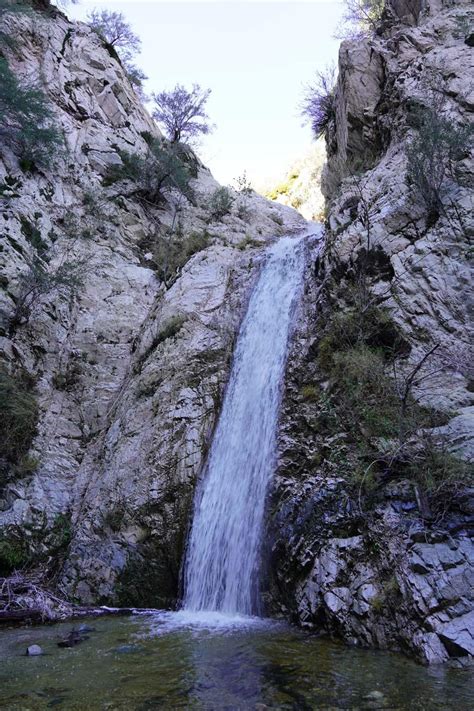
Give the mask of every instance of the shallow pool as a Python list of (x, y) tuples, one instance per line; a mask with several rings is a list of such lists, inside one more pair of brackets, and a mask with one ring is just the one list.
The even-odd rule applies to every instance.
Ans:
[[(105, 618), (85, 621), (96, 630), (88, 633), (89, 638), (74, 648), (59, 648), (56, 643), (67, 636), (74, 625), (70, 623), (53, 626), (0, 630), (0, 708), (14, 710), (58, 709), (150, 711), (154, 709), (298, 709), (370, 709), (465, 710), (474, 708), (473, 672), (440, 667), (424, 668), (399, 655), (355, 649), (314, 637), (280, 623), (238, 618), (230, 620), (222, 617), (191, 619), (181, 613), (158, 613), (124, 618)], [(40, 644), (46, 654), (38, 657), (23, 656), (29, 644)]]

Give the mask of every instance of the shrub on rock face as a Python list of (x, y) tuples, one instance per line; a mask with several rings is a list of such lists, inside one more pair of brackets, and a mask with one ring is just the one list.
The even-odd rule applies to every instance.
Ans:
[(460, 159), (467, 150), (472, 139), (474, 132), (472, 125), (457, 126), (447, 117), (443, 113), (443, 106), (441, 101), (435, 99), (432, 105), (418, 108), (412, 112), (411, 121), (417, 129), (417, 134), (406, 149), (407, 163), (407, 179), (425, 205), (429, 224), (434, 224), (439, 216), (443, 212), (446, 182), (449, 174), (453, 175), (453, 166), (456, 160)]
[(58, 129), (54, 125), (53, 118), (50, 106), (42, 90), (33, 84), (21, 84), (11, 70), (6, 59), (0, 55), (0, 139), (3, 144), (19, 152), (24, 169), (29, 169), (36, 164), (41, 165), (48, 161), (58, 150), (62, 142)]
[(232, 195), (229, 189), (223, 186), (216, 189), (211, 196), (208, 203), (208, 207), (210, 214), (211, 220), (218, 220), (230, 213), (235, 199)]
[(301, 114), (305, 122), (310, 124), (315, 140), (326, 134), (332, 122), (335, 121), (336, 113), (335, 91), (336, 81), (336, 73), (335, 66), (331, 66), (322, 72), (317, 72), (315, 81), (311, 84), (307, 85), (304, 92), (304, 96), (300, 108)]
[(29, 559), (28, 550), (24, 541), (21, 538), (3, 537), (3, 534), (0, 538), (0, 576), (9, 575), (15, 571), (25, 566)]
[(342, 29), (336, 36), (342, 39), (349, 38), (356, 38), (362, 35), (372, 35), (376, 33), (381, 24), (386, 4), (386, 0), (343, 0), (344, 4), (344, 8), (342, 20)]
[(209, 236), (207, 232), (193, 232), (183, 235), (179, 229), (174, 232), (166, 229), (156, 237), (152, 246), (153, 261), (157, 272), (160, 278), (167, 287), (171, 285), (182, 268), (193, 255), (201, 251), (207, 247), (209, 243)]
[(432, 428), (440, 425), (440, 414), (433, 410), (419, 405), (414, 396), (413, 388), (417, 381), (422, 382), (425, 394), (429, 390), (433, 367), (430, 358), (436, 349), (436, 345), (425, 353), (414, 366), (401, 365), (400, 357), (409, 353), (408, 345), (387, 312), (372, 306), (365, 311), (355, 308), (345, 313), (336, 313), (331, 315), (319, 344), (318, 365), (329, 380), (329, 387), (318, 403), (318, 428), (327, 434), (344, 431), (345, 446), (350, 446), (354, 462), (349, 457), (351, 476), (359, 491), (374, 489), (393, 479), (406, 478), (412, 480), (424, 516), (430, 516), (448, 505), (446, 497), (452, 496), (470, 481), (467, 465), (451, 454)]
[(127, 77), (139, 96), (144, 100), (143, 87), (143, 82), (148, 77), (133, 62), (133, 58), (140, 51), (141, 40), (134, 32), (123, 14), (119, 12), (106, 10), (94, 10), (86, 16), (92, 29), (103, 39), (110, 54), (121, 62), (126, 72)]
[(40, 259), (31, 259), (28, 270), (21, 275), (19, 282), (19, 290), (16, 298), (15, 309), (10, 319), (9, 328), (10, 335), (12, 335), (18, 327), (27, 324), (34, 309), (43, 297), (54, 294), (71, 297), (76, 295), (79, 289), (83, 285), (83, 281), (88, 268), (86, 259), (73, 261), (64, 259), (55, 269)]
[(32, 384), (30, 380), (25, 374), (15, 375), (9, 373), (4, 366), (0, 366), (0, 446), (1, 456), (12, 464), (19, 462), (29, 449), (36, 432), (38, 416), (38, 408), (35, 396), (32, 392)]
[(132, 192), (146, 201), (152, 203), (160, 202), (166, 189), (176, 189), (188, 198), (192, 198), (192, 192), (189, 184), (192, 176), (189, 168), (184, 160), (178, 147), (158, 139), (151, 138), (148, 143), (147, 153), (144, 157), (124, 151), (120, 152), (121, 164), (110, 167), (104, 181), (105, 186), (123, 180), (128, 180), (134, 183), (135, 187)]

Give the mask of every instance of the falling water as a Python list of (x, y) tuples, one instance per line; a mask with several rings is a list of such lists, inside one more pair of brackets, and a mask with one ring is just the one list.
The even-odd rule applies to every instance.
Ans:
[(185, 570), (185, 592), (184, 609), (190, 611), (216, 611), (249, 615), (257, 613), (259, 558), (266, 492), (274, 468), (276, 435), (281, 395), (281, 384), (285, 366), (288, 339), (294, 306), (301, 290), (304, 264), (304, 238), (284, 237), (272, 246), (250, 299), (247, 313), (241, 326), (228, 385), (219, 421), (215, 432), (201, 486), (197, 496)]

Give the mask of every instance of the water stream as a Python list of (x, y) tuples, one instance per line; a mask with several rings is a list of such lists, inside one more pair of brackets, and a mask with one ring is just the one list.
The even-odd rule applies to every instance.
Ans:
[(285, 366), (288, 341), (294, 307), (302, 286), (304, 263), (304, 237), (283, 237), (272, 246), (251, 296), (247, 312), (240, 329), (228, 386), (201, 485), (198, 490), (185, 570), (185, 587), (184, 610), (193, 612), (208, 611), (248, 615), (258, 614), (258, 572), (266, 492), (274, 467), (276, 435), (281, 393), (281, 384)]

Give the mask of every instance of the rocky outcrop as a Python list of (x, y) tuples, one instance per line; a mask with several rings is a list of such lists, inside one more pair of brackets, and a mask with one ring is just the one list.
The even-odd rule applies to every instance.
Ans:
[[(208, 200), (218, 185), (204, 166), (184, 147), (184, 154), (194, 174), (192, 202), (171, 188), (155, 203), (142, 201), (126, 182), (107, 182), (110, 166), (121, 165), (121, 150), (144, 155), (150, 138), (160, 133), (137, 98), (118, 60), (87, 25), (69, 22), (63, 15), (14, 14), (3, 20), (10, 34), (22, 41), (4, 49), (11, 67), (20, 79), (40, 82), (50, 100), (55, 124), (63, 134), (65, 146), (53, 165), (34, 170), (20, 162), (16, 153), (3, 147), (0, 165), (2, 250), (0, 256), (2, 270), (0, 354), (8, 372), (29, 374), (39, 406), (38, 429), (21, 476), (10, 467), (0, 497), (0, 540), (11, 561), (13, 551), (53, 569), (62, 591), (78, 600), (154, 605), (170, 604), (176, 597), (183, 540), (188, 523), (193, 489), (202, 464), (227, 376), (233, 340), (267, 240), (306, 224), (295, 211), (272, 204), (255, 194), (238, 196), (229, 214), (213, 220)], [(77, 266), (75, 288), (39, 290), (27, 317), (12, 323), (25, 275), (38, 263), (53, 276), (65, 262)], [(200, 250), (163, 283), (153, 255), (154, 243), (178, 215), (180, 240), (197, 239)]]
[[(279, 468), (268, 513), (272, 544), (269, 554), (272, 576), (269, 594), (271, 607), (311, 629), (323, 629), (354, 644), (403, 650), (428, 664), (455, 658), (469, 659), (473, 653), (473, 499), (466, 482), (445, 494), (437, 513), (430, 512), (428, 499), (414, 481), (391, 469), (382, 455), (390, 440), (374, 440), (357, 421), (351, 433), (333, 404), (336, 384), (325, 371), (321, 340), (333, 323), (350, 325), (349, 316), (376, 309), (397, 336), (399, 346), (386, 368), (399, 384), (416, 371), (410, 393), (420, 405), (436, 413), (441, 422), (424, 433), (465, 463), (464, 470), (472, 475), (474, 430), (472, 416), (472, 275), (470, 259), (473, 230), (473, 150), (468, 138), (453, 158), (443, 184), (442, 204), (434, 218), (409, 174), (407, 156), (419, 129), (418, 117), (435, 104), (452, 128), (472, 124), (472, 82), (473, 56), (467, 28), (473, 19), (472, 3), (424, 3), (420, 14), (414, 3), (391, 2), (380, 36), (343, 42), (340, 53), (335, 116), (327, 137), (328, 159), (323, 178), (328, 214), (325, 247), (320, 255), (315, 254), (289, 365), (281, 424)], [(380, 353), (387, 345), (387, 332), (368, 344)], [(375, 457), (365, 459), (361, 451), (368, 442)], [(370, 495), (366, 485), (369, 478), (375, 477)]]

